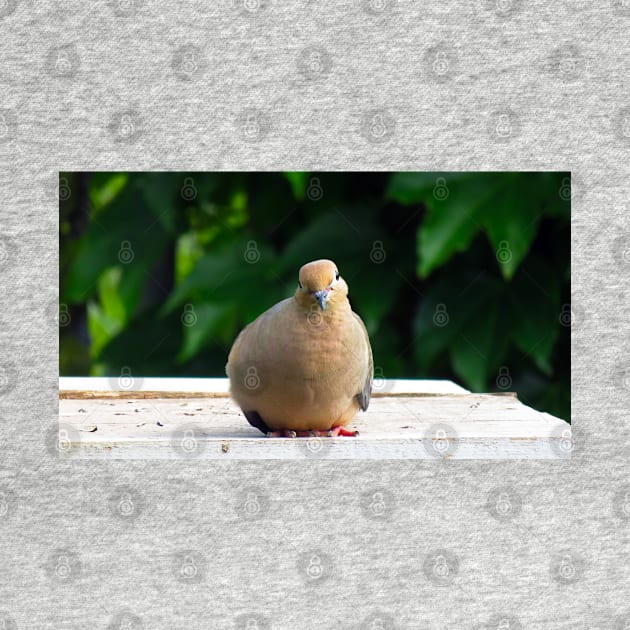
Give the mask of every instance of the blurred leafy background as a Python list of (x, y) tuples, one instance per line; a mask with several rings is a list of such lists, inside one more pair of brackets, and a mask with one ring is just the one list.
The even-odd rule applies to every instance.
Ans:
[(67, 173), (59, 175), (60, 219), (60, 375), (101, 375), (222, 376), (230, 345), (240, 329), (271, 305), (295, 291), (298, 267), (311, 259), (332, 258), (349, 284), (351, 304), (365, 322), (372, 340), (376, 378), (449, 378), (474, 391), (515, 391), (525, 403), (570, 421), (570, 173), (552, 173), (273, 173)]

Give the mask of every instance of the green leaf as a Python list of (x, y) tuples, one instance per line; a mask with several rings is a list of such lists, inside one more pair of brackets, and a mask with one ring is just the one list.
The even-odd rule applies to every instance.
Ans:
[(87, 322), (88, 332), (91, 340), (90, 353), (92, 359), (97, 359), (105, 346), (120, 332), (121, 328), (118, 322), (107, 314), (99, 304), (93, 301), (89, 301), (87, 305), (87, 312), (88, 318)]
[(137, 182), (142, 192), (146, 205), (154, 213), (155, 221), (159, 222), (165, 231), (172, 234), (175, 230), (176, 210), (175, 201), (180, 195), (180, 188), (183, 187), (183, 178), (177, 174), (171, 173), (144, 173), (138, 176)]
[(119, 289), (122, 273), (120, 266), (116, 266), (109, 269), (104, 272), (99, 279), (98, 290), (99, 300), (103, 311), (111, 321), (116, 322), (121, 328), (126, 323), (128, 314), (119, 293)]
[(482, 220), (490, 241), (494, 247), (500, 271), (505, 279), (511, 279), (519, 265), (528, 252), (537, 231), (542, 212), (540, 187), (542, 183), (538, 174), (504, 174), (498, 176), (497, 185), (493, 193), (486, 201), (481, 209)]
[[(270, 248), (257, 241), (240, 239), (235, 241), (225, 242), (214, 247), (200, 258), (189, 275), (176, 287), (163, 307), (162, 314), (168, 313), (185, 301), (192, 302), (209, 301), (216, 302), (222, 299), (254, 299), (258, 293), (266, 288), (265, 280), (273, 269), (275, 256)], [(252, 286), (259, 290), (252, 290)]]
[(450, 349), (451, 362), (455, 371), (472, 391), (482, 392), (487, 390), (490, 376), (496, 372), (507, 351), (509, 337), (506, 331), (509, 319), (500, 299), (496, 298), (484, 306), (482, 316), (472, 318), (468, 320), (465, 326), (457, 335)]
[(318, 217), (297, 233), (286, 248), (281, 258), (280, 269), (284, 272), (293, 274), (304, 264), (312, 260), (326, 258), (334, 260), (338, 265), (341, 274), (351, 286), (351, 279), (362, 268), (376, 266), (369, 257), (375, 247), (384, 246), (385, 237), (381, 229), (376, 227), (370, 218), (359, 209), (345, 208), (335, 208)]
[(122, 273), (119, 288), (127, 313), (132, 313), (137, 305), (142, 287), (146, 281), (146, 275), (162, 256), (169, 241), (169, 236), (144, 202), (142, 195), (136, 186), (131, 181), (109, 206), (105, 207), (89, 225), (87, 232), (82, 236), (77, 253), (68, 270), (64, 287), (64, 301), (72, 304), (85, 302), (96, 293), (98, 278), (104, 270), (113, 266), (120, 266)]
[(421, 277), (427, 277), (435, 269), (446, 262), (454, 253), (466, 250), (475, 236), (482, 227), (482, 215), (485, 208), (484, 203), (492, 192), (491, 175), (478, 175), (472, 179), (459, 177), (452, 181), (444, 179), (439, 188), (427, 201), (429, 211), (419, 231), (418, 246), (419, 263), (418, 272)]
[(460, 269), (452, 265), (439, 275), (435, 282), (430, 285), (422, 299), (414, 321), (414, 345), (416, 361), (422, 371), (425, 373), (440, 353), (446, 352), (457, 336), (473, 319), (481, 317), (486, 306), (502, 289), (498, 281), (486, 272), (475, 269)]
[(438, 187), (442, 179), (450, 183), (460, 179), (470, 178), (471, 174), (460, 172), (399, 172), (393, 174), (390, 178), (386, 192), (386, 198), (396, 201), (403, 205), (408, 205), (427, 201), (433, 195), (433, 191)]
[(384, 321), (379, 328), (378, 334), (370, 336), (373, 355), (375, 378), (395, 378), (404, 373), (405, 368), (401, 353), (399, 332), (390, 324)]
[(576, 184), (572, 177), (571, 172), (555, 172), (553, 173), (541, 173), (540, 176), (543, 182), (543, 186), (544, 195), (543, 202), (545, 213), (548, 216), (563, 218), (570, 222), (571, 212), (571, 206), (572, 198), (581, 191), (576, 190)]
[(156, 317), (155, 309), (146, 312), (132, 320), (124, 330), (110, 341), (100, 354), (99, 360), (102, 364), (102, 374), (119, 375), (122, 367), (129, 367), (133, 375), (152, 376), (177, 375), (174, 358), (180, 350), (183, 336), (180, 313), (176, 313), (164, 319)]
[[(375, 334), (379, 328), (380, 323), (387, 312), (391, 310), (402, 281), (401, 277), (392, 271), (391, 267), (386, 264), (373, 264), (369, 266), (364, 266), (357, 274), (353, 276), (350, 285), (350, 293), (349, 297), (353, 308), (362, 318), (370, 335)], [(383, 251), (388, 251), (384, 246)]]
[(289, 182), (293, 191), (294, 196), (296, 200), (300, 201), (304, 200), (309, 180), (309, 172), (284, 172), (284, 176)]
[(183, 363), (194, 357), (211, 338), (215, 338), (222, 344), (229, 344), (229, 340), (234, 336), (237, 320), (237, 309), (235, 305), (229, 304), (219, 304), (203, 303), (195, 306), (189, 304), (182, 315), (183, 331), (184, 337), (182, 347), (177, 357), (178, 362)]
[(552, 373), (551, 358), (554, 346), (560, 330), (559, 318), (560, 308), (560, 288), (557, 276), (552, 269), (540, 259), (534, 258), (525, 263), (514, 278), (512, 291), (510, 292), (511, 310), (511, 335), (514, 342), (526, 356), (531, 356), (538, 368), (548, 375)]
[(129, 176), (127, 173), (100, 173), (90, 173), (90, 184), (89, 195), (93, 210), (97, 212), (106, 205), (110, 204), (117, 195), (123, 190), (127, 183)]

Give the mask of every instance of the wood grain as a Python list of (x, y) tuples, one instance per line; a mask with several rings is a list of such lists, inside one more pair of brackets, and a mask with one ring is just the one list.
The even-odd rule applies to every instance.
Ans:
[[(171, 383), (161, 391), (146, 379), (151, 389), (134, 392), (115, 392), (103, 390), (100, 383), (92, 382), (89, 390), (70, 389), (63, 379), (60, 385), (60, 424), (69, 446), (62, 456), (72, 458), (171, 459), (193, 458), (210, 459), (491, 459), (558, 459), (563, 450), (557, 447), (560, 440), (570, 439), (570, 426), (563, 421), (525, 406), (512, 394), (472, 394), (447, 381), (384, 381), (382, 389), (372, 402), (367, 413), (360, 413), (351, 427), (361, 432), (357, 438), (267, 438), (250, 426), (227, 394), (224, 378), (213, 391), (177, 391), (200, 388), (198, 383)], [(196, 448), (187, 452), (179, 443), (187, 438)], [(437, 426), (447, 427), (436, 437)]]

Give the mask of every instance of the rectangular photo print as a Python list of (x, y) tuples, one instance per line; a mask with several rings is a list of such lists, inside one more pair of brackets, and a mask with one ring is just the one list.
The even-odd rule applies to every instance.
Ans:
[(571, 306), (571, 173), (556, 172), (60, 172), (59, 177), (60, 218), (59, 387), (59, 457), (86, 459), (334, 459), (563, 459), (571, 456), (571, 328), (575, 315)]

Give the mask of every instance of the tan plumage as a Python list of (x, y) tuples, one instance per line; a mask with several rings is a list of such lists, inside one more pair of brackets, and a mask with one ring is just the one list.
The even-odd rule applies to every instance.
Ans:
[(323, 431), (348, 424), (360, 408), (367, 410), (371, 393), (373, 370), (371, 349), (367, 332), (361, 319), (352, 311), (347, 297), (348, 287), (338, 273), (336, 265), (331, 260), (319, 260), (304, 265), (299, 271), (299, 285), (293, 297), (280, 302), (263, 313), (240, 333), (232, 347), (226, 368), (229, 377), (232, 396), (252, 425), (264, 432), (282, 430), (305, 431)]

